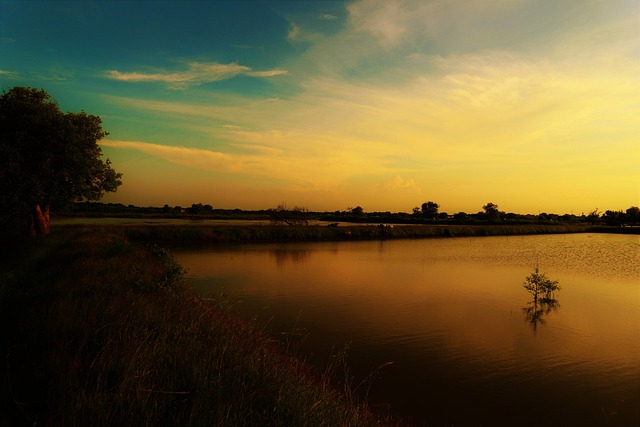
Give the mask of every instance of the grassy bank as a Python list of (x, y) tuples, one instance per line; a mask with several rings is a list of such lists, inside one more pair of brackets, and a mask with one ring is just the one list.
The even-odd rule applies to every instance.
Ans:
[(131, 244), (122, 234), (108, 233), (98, 229), (67, 228), (57, 230), (54, 235), (4, 249), (0, 273), (0, 325), (2, 340), (0, 347), (4, 364), (0, 374), (2, 406), (2, 425), (104, 426), (109, 425), (210, 425), (239, 426), (268, 425), (294, 426), (337, 425), (361, 426), (394, 424), (374, 416), (365, 404), (353, 402), (347, 380), (338, 392), (325, 374), (317, 373), (296, 358), (284, 352), (281, 344), (268, 338), (258, 325), (238, 318), (222, 306), (194, 296), (182, 281), (182, 270), (164, 250)]
[[(173, 224), (169, 225), (109, 225), (108, 230), (117, 231), (136, 241), (169, 242), (194, 242), (217, 243), (252, 242), (305, 241), (327, 241), (426, 238), (480, 236), (492, 236), (569, 233), (585, 232), (591, 230), (587, 224), (565, 225), (560, 224), (546, 225), (533, 224), (529, 225), (408, 225), (398, 226), (360, 225), (341, 225), (333, 228), (325, 225), (304, 226), (244, 225), (188, 225)], [(97, 228), (108, 229), (100, 226), (94, 226)]]

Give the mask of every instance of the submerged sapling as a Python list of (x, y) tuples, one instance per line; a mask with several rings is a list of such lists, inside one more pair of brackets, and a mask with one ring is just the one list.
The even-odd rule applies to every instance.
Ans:
[(551, 300), (553, 299), (553, 293), (560, 290), (560, 287), (557, 281), (549, 279), (545, 274), (540, 272), (538, 266), (535, 266), (533, 273), (525, 278), (524, 288), (533, 295), (536, 300), (539, 295), (543, 295), (544, 299)]

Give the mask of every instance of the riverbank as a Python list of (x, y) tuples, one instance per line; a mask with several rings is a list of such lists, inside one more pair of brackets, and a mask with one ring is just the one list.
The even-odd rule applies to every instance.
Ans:
[(194, 295), (183, 281), (181, 268), (165, 250), (130, 243), (124, 235), (99, 228), (59, 227), (47, 238), (30, 240), (10, 248), (3, 248), (0, 274), (1, 352), (5, 365), (0, 374), (3, 425), (208, 425), (242, 426), (251, 425), (344, 425), (361, 426), (398, 424), (373, 414), (365, 404), (358, 401), (348, 379), (331, 380), (328, 373), (317, 372), (285, 351), (282, 344), (269, 338), (260, 325), (238, 318), (223, 303), (204, 300)]
[(58, 227), (72, 229), (76, 227), (91, 227), (98, 230), (107, 230), (120, 233), (134, 241), (182, 243), (198, 242), (215, 244), (222, 243), (271, 242), (294, 241), (335, 241), (426, 238), (461, 237), (579, 233), (592, 231), (588, 224), (557, 224), (501, 225), (494, 224), (478, 225), (404, 225), (394, 226), (382, 224), (357, 225), (346, 223), (328, 225), (322, 224), (303, 226), (276, 225), (261, 223), (249, 224), (242, 222), (235, 225), (227, 223), (216, 224), (208, 223), (174, 223), (165, 224), (161, 223), (149, 224), (131, 223), (121, 224), (59, 225)]

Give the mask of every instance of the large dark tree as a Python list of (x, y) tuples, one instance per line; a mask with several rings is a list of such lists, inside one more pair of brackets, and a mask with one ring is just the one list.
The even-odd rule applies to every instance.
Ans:
[(636, 224), (640, 223), (640, 210), (637, 206), (632, 206), (626, 210), (626, 219), (628, 223), (632, 224)]
[(435, 219), (438, 215), (438, 212), (439, 206), (436, 202), (429, 201), (424, 203), (421, 206), (422, 212), (424, 216), (431, 219)]
[(87, 114), (83, 111), (79, 113), (63, 113), (59, 107), (45, 91), (26, 87), (14, 87), (0, 97), (0, 225), (4, 228), (26, 228), (31, 235), (48, 234), (50, 229), (49, 214), (51, 206), (59, 206), (74, 201), (97, 200), (106, 192), (114, 192), (121, 183), (121, 175), (112, 168), (109, 160), (103, 161), (101, 149), (96, 143), (108, 134), (102, 129), (100, 117)]
[(490, 202), (483, 206), (483, 209), (485, 213), (486, 219), (491, 222), (498, 222), (501, 220), (501, 216), (498, 205), (491, 202)]

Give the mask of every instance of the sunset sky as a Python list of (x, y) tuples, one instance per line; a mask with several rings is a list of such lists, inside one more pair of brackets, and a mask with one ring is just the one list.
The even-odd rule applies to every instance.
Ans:
[(587, 213), (595, 209), (625, 210), (640, 203), (640, 2), (636, 0), (569, 0), (241, 1), (0, 1), (0, 81), (3, 92), (16, 85), (43, 88), (52, 95), (64, 111), (83, 111), (100, 116), (109, 135), (101, 144), (104, 154), (124, 176), (122, 187), (102, 200), (144, 206), (211, 204), (216, 208), (267, 209), (283, 203), (316, 211), (342, 210), (360, 205), (367, 211), (406, 211), (432, 200), (445, 212), (479, 212), (487, 202), (497, 203), (502, 211), (521, 213)]

